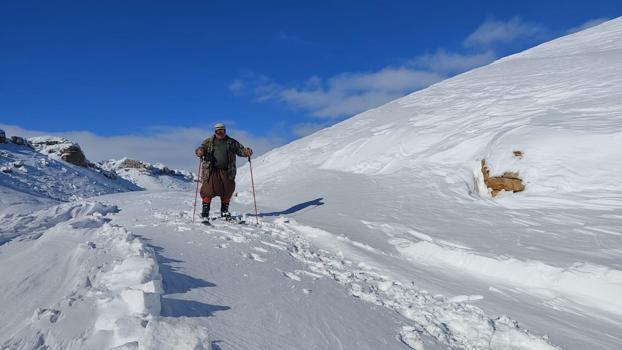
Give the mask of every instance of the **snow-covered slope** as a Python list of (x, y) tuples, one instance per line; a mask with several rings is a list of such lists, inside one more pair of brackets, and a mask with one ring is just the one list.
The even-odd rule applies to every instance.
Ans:
[[(529, 185), (522, 197), (566, 197), (571, 194), (589, 194), (622, 190), (622, 184), (615, 175), (622, 171), (622, 157), (617, 150), (622, 148), (622, 67), (619, 63), (622, 52), (622, 19), (617, 19), (585, 31), (571, 35), (500, 60), (488, 66), (466, 73), (359, 115), (274, 151), (256, 162), (259, 179), (281, 174), (290, 167), (307, 166), (318, 169), (335, 170), (368, 175), (390, 174), (424, 168), (439, 176), (453, 176), (470, 185), (473, 171), (479, 170), (479, 161), (486, 157), (494, 171), (511, 170), (519, 171)], [(512, 150), (521, 150), (525, 156), (519, 160), (513, 157)]]
[[(453, 78), (364, 113), (271, 152), (253, 162), (259, 205), (265, 219), (283, 214), (297, 219), (285, 224), (321, 248), (339, 253), (391, 280), (472, 303), (490, 315), (507, 314), (529, 328), (549, 335), (553, 344), (568, 348), (621, 348), (619, 330), (622, 325), (622, 266), (619, 258), (622, 248), (622, 184), (619, 180), (622, 163), (622, 17), (592, 28), (550, 42)], [(523, 193), (504, 193), (492, 200), (481, 180), (480, 161), (486, 159), (494, 175), (509, 171), (518, 172), (527, 186)], [(369, 284), (357, 287), (385, 306), (400, 305), (397, 310), (421, 326), (430, 309), (412, 302), (401, 303), (390, 293)], [(476, 336), (463, 328), (465, 319), (439, 314), (431, 317), (444, 322), (448, 330), (420, 329), (412, 334), (437, 334), (437, 340), (460, 336), (467, 340), (459, 346), (480, 348), (468, 339)], [(250, 185), (249, 172), (241, 171), (240, 189)], [(241, 192), (237, 203), (251, 204), (250, 192)]]
[(43, 205), (52, 203), (56, 201), (66, 201), (78, 198), (85, 198), (110, 193), (139, 190), (138, 186), (128, 181), (106, 173), (102, 173), (95, 169), (78, 166), (60, 160), (54, 159), (27, 146), (7, 143), (0, 145), (0, 214), (20, 211), (24, 209), (33, 210), (25, 207), (38, 203)]
[(161, 308), (162, 279), (154, 250), (122, 227), (109, 224), (109, 216), (119, 211), (117, 207), (96, 202), (80, 201), (63, 204), (30, 214), (0, 218), (0, 239), (18, 237), (13, 243), (2, 246), (0, 301), (2, 320), (0, 324), (0, 349), (106, 349), (124, 345), (128, 348), (136, 348), (139, 343), (149, 350), (149, 344), (161, 344), (160, 348), (173, 349), (166, 334), (175, 334), (184, 339), (188, 349), (208, 341), (205, 331), (192, 326), (159, 319)]
[[(64, 163), (40, 166), (51, 159), (25, 148), (3, 148), (0, 190), (51, 202), (21, 201), (24, 211), (0, 217), (0, 348), (237, 349), (503, 349), (622, 349), (622, 262), (622, 186), (615, 180), (621, 169), (622, 90), (622, 18), (565, 37), (451, 79), (355, 117), (269, 153), (253, 162), (261, 225), (236, 225), (217, 220), (208, 226), (193, 222), (192, 182), (170, 183), (149, 177), (158, 169), (126, 159), (104, 165), (151, 190), (110, 194), (50, 207), (53, 195), (68, 200), (73, 190), (92, 194), (101, 183)], [(490, 197), (481, 180), (480, 160), (485, 157), (494, 175), (509, 171), (517, 171), (526, 183), (526, 191)], [(248, 167), (240, 169), (233, 211), (248, 215), (254, 209)]]
[(191, 186), (192, 175), (169, 170), (163, 166), (149, 166), (149, 170), (126, 180), (114, 171), (89, 162), (82, 153), (82, 166), (66, 162), (63, 156), (77, 145), (65, 139), (42, 137), (29, 139), (32, 145), (0, 144), (0, 274), (4, 278), (0, 290), (0, 349), (104, 349), (116, 347), (152, 349), (203, 348), (209, 347), (206, 330), (195, 327), (191, 322), (160, 318), (162, 283), (155, 252), (140, 239), (121, 226), (109, 224), (111, 215), (120, 212), (116, 206), (104, 204), (94, 199), (87, 201), (80, 198), (101, 196), (105, 194), (143, 190), (135, 183), (149, 183), (151, 189), (184, 189)]
[(160, 163), (156, 164), (152, 164), (127, 158), (123, 158), (118, 160), (110, 160), (98, 163), (98, 166), (105, 170), (113, 172), (125, 179), (145, 189), (152, 190), (190, 190), (195, 178), (193, 174), (188, 171), (171, 169)]
[(28, 139), (29, 145), (19, 145), (11, 143), (0, 143), (0, 214), (28, 211), (52, 205), (59, 201), (66, 201), (118, 192), (133, 191), (144, 189), (155, 190), (188, 190), (192, 188), (194, 175), (187, 171), (173, 170), (161, 164), (151, 164), (125, 158), (97, 163), (88, 161), (79, 146), (69, 140), (58, 137), (42, 136)]

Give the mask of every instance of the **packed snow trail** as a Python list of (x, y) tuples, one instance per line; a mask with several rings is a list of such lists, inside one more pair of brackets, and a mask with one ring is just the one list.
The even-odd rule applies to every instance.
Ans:
[[(210, 226), (191, 222), (191, 199), (188, 192), (151, 192), (128, 195), (122, 194), (105, 196), (100, 199), (120, 206), (121, 212), (113, 217), (113, 223), (127, 227), (153, 247), (157, 253), (163, 280), (162, 314), (166, 317), (194, 317), (209, 330), (212, 345), (222, 349), (275, 348), (315, 349), (320, 348), (366, 349), (387, 348), (443, 349), (449, 346), (470, 349), (553, 349), (547, 340), (524, 330), (508, 317), (490, 317), (466, 300), (451, 299), (419, 290), (412, 285), (389, 279), (370, 266), (350, 260), (336, 251), (315, 248), (307, 239), (322, 234), (320, 230), (299, 224), (282, 216), (264, 220), (261, 226), (233, 224), (217, 220)], [(333, 243), (339, 247), (339, 239)]]
[(158, 192), (127, 196), (106, 196), (101, 199), (120, 205), (123, 209), (112, 222), (127, 227), (149, 244), (156, 252), (163, 278), (162, 315), (167, 318), (191, 317), (207, 329), (213, 349), (273, 349), (280, 348), (303, 349), (356, 349), (375, 348), (404, 349), (409, 348), (400, 341), (398, 332), (403, 322), (399, 316), (389, 311), (352, 299), (341, 286), (308, 270), (305, 265), (288, 255), (288, 243), (272, 236), (268, 230), (250, 225), (233, 224), (217, 220), (209, 227), (197, 222), (192, 225), (190, 192)]

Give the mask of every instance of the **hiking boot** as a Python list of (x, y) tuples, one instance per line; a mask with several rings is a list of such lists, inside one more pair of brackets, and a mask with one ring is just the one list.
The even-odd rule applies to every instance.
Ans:
[(203, 202), (202, 207), (201, 217), (205, 218), (209, 218), (210, 207), (210, 203), (204, 203)]
[(221, 203), (221, 217), (227, 218), (227, 219), (231, 217), (231, 215), (228, 209), (229, 209), (229, 203)]

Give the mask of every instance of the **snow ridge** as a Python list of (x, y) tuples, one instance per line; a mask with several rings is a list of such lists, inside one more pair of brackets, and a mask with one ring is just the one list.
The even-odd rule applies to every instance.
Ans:
[[(9, 349), (56, 348), (68, 349), (125, 347), (138, 349), (142, 344), (165, 344), (153, 330), (164, 329), (171, 333), (177, 326), (188, 334), (199, 332), (202, 339), (207, 339), (205, 332), (183, 324), (159, 319), (161, 308), (162, 279), (153, 249), (124, 228), (110, 224), (110, 215), (118, 211), (117, 207), (98, 202), (81, 201), (61, 205), (28, 215), (6, 216), (0, 219), (2, 237), (22, 238), (5, 247), (5, 254), (13, 254), (0, 268), (4, 280), (0, 295), (7, 298), (0, 303), (4, 313), (14, 315), (12, 320), (0, 325), (0, 347)], [(27, 300), (27, 305), (18, 300)]]

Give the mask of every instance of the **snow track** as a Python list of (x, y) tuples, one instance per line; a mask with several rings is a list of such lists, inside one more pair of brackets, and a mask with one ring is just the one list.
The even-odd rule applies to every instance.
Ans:
[(303, 237), (336, 236), (323, 230), (298, 224), (293, 220), (281, 218), (276, 220), (272, 233), (291, 242), (290, 254), (308, 265), (312, 272), (332, 278), (348, 288), (350, 294), (356, 298), (394, 310), (413, 322), (411, 325), (403, 326), (400, 332), (401, 339), (414, 349), (424, 349), (424, 335), (431, 337), (439, 343), (467, 349), (557, 349), (544, 337), (538, 337), (519, 327), (518, 323), (506, 316), (490, 318), (480, 309), (475, 306), (454, 299), (450, 300), (440, 295), (431, 295), (427, 292), (418, 290), (412, 285), (406, 285), (388, 278), (363, 263), (357, 264), (323, 250), (315, 251)]
[(62, 349), (100, 349), (121, 346), (128, 349), (140, 347), (141, 342), (161, 344), (153, 330), (170, 329), (176, 324), (157, 325), (160, 312), (161, 276), (153, 250), (124, 228), (110, 224), (110, 215), (118, 212), (117, 207), (99, 202), (82, 201), (57, 206), (27, 215), (7, 216), (0, 219), (2, 238), (14, 240), (0, 247), (0, 275), (4, 276), (0, 290), (0, 305), (3, 321), (0, 325), (0, 347), (4, 349), (28, 349), (39, 348)]
[[(418, 289), (415, 283), (407, 283), (394, 279), (376, 267), (374, 261), (358, 262), (351, 246), (381, 255), (382, 251), (348, 240), (340, 240), (339, 236), (324, 230), (308, 226), (284, 217), (263, 221), (261, 226), (232, 224), (216, 220), (209, 226), (191, 223), (191, 212), (168, 209), (190, 204), (179, 192), (142, 194), (143, 209), (133, 207), (114, 217), (123, 225), (132, 225), (154, 244), (158, 244), (162, 253), (179, 252), (173, 257), (158, 257), (163, 270), (170, 271), (167, 261), (185, 261), (174, 268), (196, 272), (192, 277), (180, 277), (177, 273), (165, 272), (163, 302), (166, 315), (196, 315), (198, 310), (185, 308), (187, 302), (216, 305), (229, 305), (206, 308), (205, 321), (198, 321), (208, 327), (211, 339), (221, 339), (220, 348), (247, 348), (244, 344), (261, 343), (260, 348), (271, 349), (284, 342), (293, 348), (332, 348), (335, 344), (330, 341), (322, 342), (320, 338), (304, 345), (295, 340), (279, 336), (279, 324), (283, 323), (293, 327), (307, 310), (300, 310), (274, 324), (268, 316), (290, 310), (298, 310), (302, 306), (288, 304), (290, 290), (295, 293), (297, 299), (304, 296), (317, 298), (323, 288), (341, 290), (353, 300), (360, 300), (364, 309), (373, 310), (377, 318), (388, 313), (400, 316), (391, 322), (392, 327), (381, 327), (399, 342), (384, 347), (400, 349), (400, 343), (414, 349), (432, 349), (450, 347), (469, 349), (558, 349), (545, 337), (536, 335), (519, 326), (518, 322), (505, 315), (491, 317), (471, 303), (482, 298), (478, 296), (457, 296), (450, 298)], [(261, 334), (239, 334), (230, 330), (223, 330), (222, 326), (230, 321), (230, 316), (242, 327), (246, 322), (261, 326)], [(351, 330), (352, 334), (339, 336), (340, 346), (347, 349), (375, 348), (371, 341), (357, 342), (357, 331)], [(338, 319), (338, 315), (326, 307), (328, 300), (315, 301), (312, 307), (320, 310), (323, 319)], [(104, 197), (123, 208), (129, 201), (125, 194)], [(239, 309), (250, 300), (257, 304), (255, 312), (247, 315)], [(224, 279), (217, 278), (221, 266), (227, 266)], [(344, 310), (342, 305), (341, 311), (352, 315), (357, 314), (352, 306)], [(262, 300), (262, 288), (274, 290)], [(307, 326), (321, 330), (322, 326), (312, 323)], [(330, 248), (322, 249), (322, 240), (329, 243)], [(146, 222), (137, 218), (145, 215), (140, 212), (148, 213)], [(344, 326), (332, 325), (331, 333)], [(290, 286), (284, 289), (272, 287), (282, 284)], [(227, 285), (233, 282), (235, 286), (231, 291)], [(202, 278), (209, 278), (209, 283), (200, 282)], [(180, 294), (170, 294), (179, 290), (187, 291)], [(373, 319), (367, 315), (364, 322), (369, 322)], [(250, 290), (252, 295), (240, 291)], [(203, 265), (205, 270), (194, 268)], [(149, 224), (149, 214), (154, 222)], [(187, 285), (185, 281), (196, 281)]]

